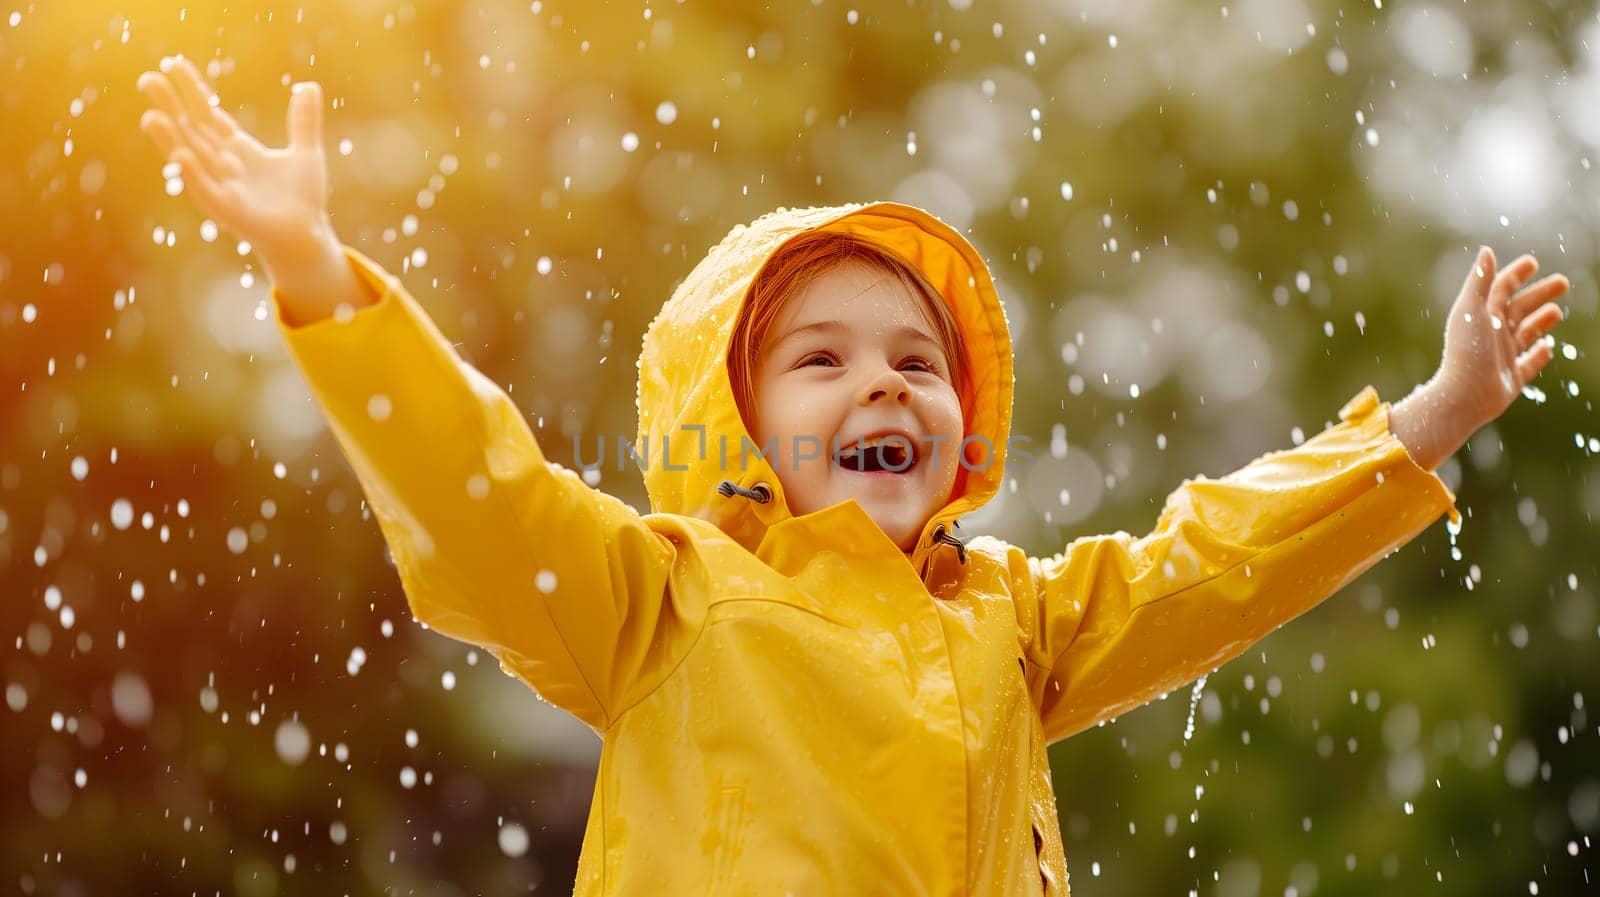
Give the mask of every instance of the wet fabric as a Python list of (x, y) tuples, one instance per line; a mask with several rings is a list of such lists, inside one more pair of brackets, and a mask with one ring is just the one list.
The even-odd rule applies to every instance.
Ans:
[[(778, 211), (732, 231), (690, 272), (649, 328), (640, 358), (636, 452), (642, 453), (652, 513), (643, 516), (547, 457), (507, 394), (460, 358), (403, 285), (354, 249), (348, 259), (377, 301), (348, 315), (280, 330), (376, 514), (415, 617), (440, 633), (484, 647), (513, 675), (593, 728), (604, 743), (577, 877), (577, 895), (1066, 895), (1067, 875), (1046, 746), (1193, 681), (1319, 602), (1454, 508), (1454, 497), (1436, 475), (1418, 466), (1388, 428), (1389, 406), (1368, 386), (1341, 409), (1338, 423), (1292, 450), (1270, 453), (1225, 478), (1187, 480), (1169, 496), (1152, 533), (1086, 536), (1045, 557), (985, 536), (953, 545), (957, 518), (991, 499), (1002, 485), (1014, 387), (1006, 314), (983, 259), (963, 237), (926, 212), (894, 202)], [(726, 355), (738, 309), (761, 266), (784, 241), (813, 229), (854, 233), (918, 265), (954, 310), (973, 365), (966, 428), (996, 450), (965, 465), (949, 503), (928, 521), (914, 550), (903, 553), (852, 500), (801, 517), (790, 514), (778, 477), (758, 451), (740, 452), (746, 433), (728, 379)]]

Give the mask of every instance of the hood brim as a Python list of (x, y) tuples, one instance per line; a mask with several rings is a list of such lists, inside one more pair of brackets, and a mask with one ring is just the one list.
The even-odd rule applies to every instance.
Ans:
[[(755, 281), (766, 264), (789, 241), (811, 232), (848, 234), (897, 255), (922, 272), (952, 310), (968, 355), (968, 376), (963, 405), (968, 447), (949, 500), (924, 526), (913, 555), (927, 551), (935, 529), (983, 505), (997, 493), (1003, 480), (1014, 390), (1012, 347), (1004, 309), (988, 268), (973, 245), (932, 213), (892, 201), (774, 211), (749, 224), (733, 227), (680, 284), (646, 331), (639, 363), (637, 442), (653, 511), (687, 515), (710, 521), (753, 551), (767, 528), (791, 516), (777, 474), (757, 450), (736, 405), (727, 362), (733, 331)], [(718, 493), (718, 485), (726, 481), (746, 490), (765, 483), (773, 498), (764, 503)]]

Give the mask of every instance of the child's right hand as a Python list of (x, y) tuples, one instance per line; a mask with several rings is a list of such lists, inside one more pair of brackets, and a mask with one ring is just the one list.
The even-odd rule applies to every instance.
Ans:
[(253, 247), (284, 299), (291, 324), (319, 318), (340, 304), (362, 305), (364, 293), (345, 263), (342, 246), (332, 228), (328, 208), (328, 167), (323, 146), (322, 90), (315, 81), (294, 84), (288, 112), (288, 145), (280, 149), (266, 147), (215, 103), (215, 94), (189, 59), (169, 57), (162, 60), (159, 72), (146, 71), (136, 84), (155, 106), (142, 115), (139, 126), (180, 169), (187, 189), (205, 213)]

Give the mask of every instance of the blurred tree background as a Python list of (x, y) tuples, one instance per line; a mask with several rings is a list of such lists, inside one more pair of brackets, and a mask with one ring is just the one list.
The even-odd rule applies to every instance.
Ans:
[[(633, 434), (636, 351), (645, 325), (679, 280), (728, 229), (775, 207), (893, 198), (929, 208), (964, 231), (991, 263), (1008, 306), (1018, 353), (1017, 432), (1035, 441), (1034, 462), (967, 525), (1047, 555), (1081, 534), (1151, 528), (1163, 496), (1188, 476), (1220, 474), (1317, 433), (1364, 384), (1396, 402), (1434, 370), (1448, 308), (1480, 243), (1507, 261), (1526, 250), (1573, 279), (1555, 358), (1534, 389), (1441, 469), (1467, 518), (1458, 534), (1441, 522), (1334, 598), (1187, 691), (1051, 748), (1076, 895), (1578, 894), (1596, 890), (1600, 807), (1600, 563), (1600, 422), (1592, 405), (1600, 227), (1600, 25), (1593, 4), (1130, 0), (784, 0), (772, 3), (326, 0), (322, 3), (11, 0), (0, 7), (0, 893), (457, 894), (570, 891), (599, 748), (595, 735), (499, 672), (492, 658), (414, 626), (374, 519), (276, 334), (255, 259), (162, 178), (162, 158), (138, 130), (137, 74), (176, 52), (199, 61), (244, 126), (280, 144), (290, 82), (315, 78), (326, 86), (335, 222), (342, 237), (402, 276), (462, 355), (510, 391), (554, 459), (569, 461), (573, 435)], [(639, 474), (607, 469), (599, 485), (646, 509)]]

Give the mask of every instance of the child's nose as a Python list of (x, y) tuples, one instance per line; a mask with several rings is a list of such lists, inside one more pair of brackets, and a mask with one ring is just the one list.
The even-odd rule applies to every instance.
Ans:
[(887, 398), (905, 405), (910, 401), (909, 384), (900, 372), (891, 368), (886, 368), (868, 382), (861, 393), (862, 404), (871, 404)]

